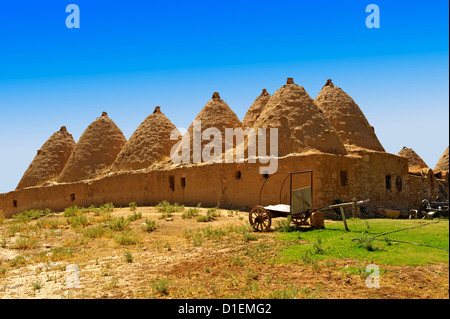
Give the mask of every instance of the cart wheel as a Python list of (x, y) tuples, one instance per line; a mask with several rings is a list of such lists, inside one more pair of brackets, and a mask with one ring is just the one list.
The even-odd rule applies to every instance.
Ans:
[(252, 224), (254, 231), (261, 231), (259, 232), (267, 231), (270, 229), (271, 223), (271, 218), (270, 214), (264, 207), (260, 206), (256, 206), (250, 211), (249, 216), (249, 221), (251, 226)]

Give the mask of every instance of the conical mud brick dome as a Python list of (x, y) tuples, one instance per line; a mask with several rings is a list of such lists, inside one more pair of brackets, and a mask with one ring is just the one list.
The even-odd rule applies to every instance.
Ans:
[(23, 176), (16, 189), (21, 189), (32, 186), (39, 186), (46, 182), (53, 181), (59, 176), (72, 153), (76, 144), (71, 134), (68, 133), (66, 127), (62, 126), (60, 131), (56, 132), (45, 142), (28, 168)]
[(324, 113), (337, 132), (348, 151), (355, 151), (363, 149), (385, 152), (385, 151), (375, 134), (374, 129), (368, 122), (362, 111), (352, 98), (340, 88), (336, 86), (329, 79), (315, 99), (315, 102)]
[(112, 167), (112, 171), (136, 170), (147, 168), (165, 157), (169, 157), (171, 148), (178, 141), (170, 140), (172, 131), (176, 130), (175, 125), (163, 114), (158, 105), (153, 113), (144, 120), (133, 134), (119, 154)]
[(253, 127), (253, 126), (263, 110), (269, 100), (271, 96), (267, 91), (268, 90), (264, 89), (263, 90), (260, 96), (258, 96), (248, 110), (244, 118), (242, 123), (244, 127), (249, 128)]
[(404, 157), (408, 159), (408, 165), (411, 169), (413, 167), (419, 170), (429, 168), (428, 166), (418, 154), (412, 149), (405, 146), (405, 148), (404, 146), (400, 152), (399, 150), (398, 156), (400, 156)]
[(447, 148), (443, 154), (440, 158), (434, 170), (435, 172), (444, 171), (449, 171), (449, 147), (447, 147)]
[[(221, 154), (224, 154), (225, 150), (225, 129), (234, 129), (238, 128), (243, 129), (242, 123), (237, 116), (226, 103), (220, 98), (219, 93), (215, 92), (213, 95), (211, 100), (207, 103), (196, 117), (194, 121), (190, 126), (177, 148), (176, 153), (181, 156), (183, 148), (190, 145), (190, 161), (198, 164), (199, 155), (203, 152), (205, 145), (210, 145), (210, 142), (214, 142), (215, 138), (216, 137), (210, 136), (210, 140), (202, 139), (201, 143), (195, 143), (194, 139), (195, 139), (194, 135), (200, 137), (204, 134), (209, 133), (206, 130), (210, 129), (214, 131), (220, 132), (222, 141)], [(202, 157), (202, 162), (205, 162), (204, 157)], [(196, 147), (197, 144), (202, 147)]]
[(126, 143), (126, 139), (121, 131), (111, 119), (107, 115), (104, 111), (102, 116), (98, 118), (92, 123), (89, 126), (81, 136), (69, 160), (59, 178), (57, 182), (74, 182), (94, 178), (98, 176), (111, 166)]
[[(337, 133), (328, 120), (320, 111), (315, 103), (302, 86), (295, 84), (292, 78), (288, 78), (287, 84), (282, 87), (275, 92), (270, 99), (259, 117), (255, 123), (254, 128), (278, 128), (278, 156), (284, 156), (293, 153), (302, 153), (312, 151), (316, 151), (337, 154), (346, 154), (346, 150)], [(267, 154), (269, 154), (269, 147), (267, 147)]]

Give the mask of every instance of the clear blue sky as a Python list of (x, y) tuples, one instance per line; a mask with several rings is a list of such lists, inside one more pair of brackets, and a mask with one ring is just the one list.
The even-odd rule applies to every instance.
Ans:
[[(328, 78), (349, 93), (362, 109), (387, 151), (395, 154), (404, 146), (411, 147), (433, 168), (449, 142), (449, 1), (382, 0), (302, 1), (229, 0), (225, 1), (153, 1), (141, 0), (119, 1), (90, 0), (42, 1), (3, 1), (0, 6), (0, 193), (13, 190), (40, 147), (60, 126), (65, 125), (76, 140), (94, 119), (106, 110), (128, 138), (158, 104), (175, 125), (186, 128), (216, 90), (241, 119), (263, 87), (273, 94), (290, 76), (314, 98)], [(372, 3), (379, 5), (381, 26), (378, 30), (365, 28), (366, 6)], [(80, 9), (80, 29), (66, 29), (66, 5), (76, 3)]]

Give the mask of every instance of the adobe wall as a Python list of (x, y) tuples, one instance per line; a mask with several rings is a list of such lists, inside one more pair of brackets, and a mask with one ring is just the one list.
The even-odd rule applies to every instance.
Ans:
[[(280, 174), (268, 179), (259, 173), (260, 163), (225, 163), (221, 164), (203, 164), (192, 166), (182, 166), (172, 169), (121, 173), (94, 180), (40, 187), (29, 188), (0, 195), (0, 212), (9, 217), (24, 210), (49, 208), (58, 211), (74, 205), (87, 207), (111, 202), (116, 206), (127, 206), (131, 202), (135, 202), (139, 205), (154, 205), (164, 200), (187, 205), (196, 205), (201, 202), (204, 207), (214, 207), (248, 209), (259, 203), (261, 185), (266, 181), (266, 185), (262, 194), (262, 205), (279, 203), (281, 186), (284, 176)], [(278, 159), (278, 172), (285, 171), (314, 170), (313, 190), (314, 206), (319, 207), (332, 204), (334, 200), (351, 201), (355, 196), (358, 200), (370, 198), (371, 200), (366, 206), (371, 212), (381, 207), (407, 211), (409, 207), (409, 179), (407, 159), (395, 155), (378, 152), (369, 152), (359, 156), (343, 156), (327, 154), (293, 155)], [(309, 186), (309, 176), (294, 177), (294, 188)], [(289, 203), (289, 180), (281, 191), (282, 202)], [(386, 189), (386, 175), (391, 175), (391, 189)], [(397, 175), (401, 181), (400, 190), (396, 186)]]

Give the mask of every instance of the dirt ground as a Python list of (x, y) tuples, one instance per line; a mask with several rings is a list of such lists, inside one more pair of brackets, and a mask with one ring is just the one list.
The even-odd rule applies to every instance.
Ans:
[[(181, 219), (181, 213), (174, 213), (170, 220), (160, 219), (161, 214), (151, 207), (138, 207), (137, 212), (142, 213), (142, 217), (132, 222), (128, 227), (138, 242), (128, 245), (118, 244), (113, 237), (90, 238), (84, 235), (82, 230), (73, 228), (65, 223), (57, 227), (29, 233), (35, 240), (31, 247), (17, 248), (13, 244), (19, 235), (6, 236), (12, 220), (5, 220), (0, 226), (0, 262), (0, 295), (2, 299), (33, 298), (116, 298), (123, 299), (134, 298), (297, 298), (352, 299), (431, 298), (436, 299), (449, 298), (448, 264), (423, 267), (383, 266), (379, 288), (367, 288), (364, 278), (356, 273), (346, 272), (345, 268), (360, 267), (359, 262), (352, 260), (321, 261), (313, 268), (301, 262), (286, 264), (278, 263), (277, 255), (281, 246), (290, 244), (275, 239), (275, 233), (256, 234), (244, 232), (248, 214), (244, 212), (236, 212), (231, 216), (223, 209), (220, 216), (209, 222), (199, 222), (195, 219)], [(205, 236), (206, 232), (196, 232), (199, 228), (222, 229), (223, 233), (217, 236)], [(142, 229), (146, 218), (156, 221), (157, 227), (152, 233)], [(115, 208), (111, 216), (130, 216), (130, 208)], [(63, 213), (55, 213), (41, 218), (64, 220)], [(125, 252), (132, 256), (132, 262), (127, 262)], [(70, 273), (73, 264), (79, 271)], [(17, 263), (17, 256), (23, 256), (21, 263)], [(99, 218), (89, 212), (91, 220)], [(30, 227), (37, 221), (33, 221), (23, 227)], [(204, 235), (195, 240), (195, 233)], [(206, 209), (202, 208), (200, 214), (205, 215)]]

